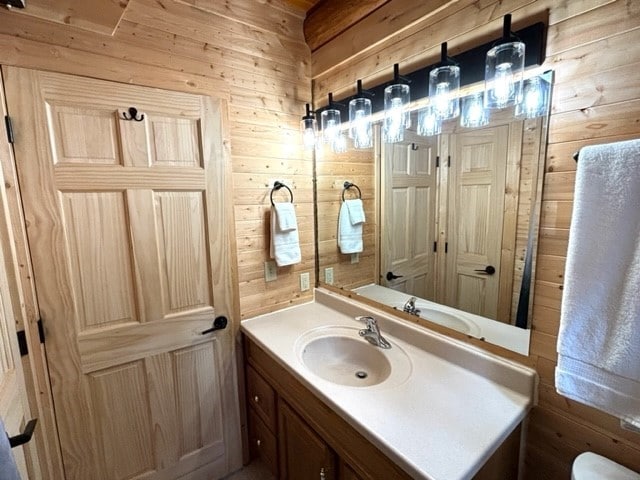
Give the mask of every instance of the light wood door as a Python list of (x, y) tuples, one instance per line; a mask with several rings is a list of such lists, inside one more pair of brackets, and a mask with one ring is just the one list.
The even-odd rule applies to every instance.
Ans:
[[(446, 256), (446, 303), (462, 310), (495, 319), (497, 314), (500, 274), (501, 246), (502, 242), (505, 180), (508, 146), (509, 126), (505, 125), (455, 134), (450, 138), (451, 164), (449, 171), (448, 235), (448, 252)], [(485, 269), (492, 270), (496, 272), (492, 274), (485, 273)]]
[[(10, 295), (5, 260), (5, 254), (8, 247), (3, 241), (0, 245), (0, 415), (6, 431), (0, 430), (0, 435), (4, 435), (5, 431), (10, 436), (14, 436), (22, 432), (30, 418), (23, 373), (17, 342), (14, 317)], [(33, 449), (35, 442), (11, 449), (19, 472), (23, 480), (40, 478), (37, 462), (37, 457)], [(4, 478), (1, 471), (0, 478)]]
[[(21, 303), (22, 299), (19, 295), (19, 288), (17, 284), (17, 265), (13, 249), (14, 239), (11, 228), (11, 222), (5, 184), (5, 172), (0, 168), (0, 242), (0, 413), (7, 435), (14, 436), (23, 432), (27, 424), (32, 418), (28, 401), (25, 380), (25, 373), (19, 350), (16, 331), (21, 319)], [(35, 438), (40, 434), (41, 426), (37, 424), (31, 441), (25, 445), (13, 448), (12, 452), (22, 478), (34, 480), (43, 478)], [(0, 158), (7, 159), (11, 157), (11, 147), (3, 132), (0, 138)], [(3, 83), (0, 75), (0, 114), (6, 115)], [(0, 435), (6, 433), (0, 430)]]
[[(435, 260), (434, 243), (437, 239), (436, 206), (436, 195), (437, 175), (436, 160), (438, 152), (436, 139), (424, 138), (405, 131), (405, 141), (394, 144), (384, 144), (382, 173), (383, 193), (381, 212), (382, 253), (381, 258), (381, 284), (397, 290), (426, 299), (435, 300)], [(400, 278), (390, 280), (386, 279), (389, 271)]]
[[(46, 347), (65, 471), (68, 480), (218, 478), (241, 465), (239, 417), (232, 328), (201, 336), (216, 316), (225, 315), (231, 321), (238, 302), (233, 293), (235, 277), (232, 209), (229, 188), (228, 153), (223, 142), (225, 104), (212, 98), (15, 68), (4, 69), (9, 113), (13, 117), (16, 139), (15, 150), (39, 305), (47, 336)], [(137, 108), (139, 121), (122, 118), (131, 106)]]

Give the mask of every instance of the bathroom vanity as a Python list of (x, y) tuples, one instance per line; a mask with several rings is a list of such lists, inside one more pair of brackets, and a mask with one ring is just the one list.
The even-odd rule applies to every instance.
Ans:
[[(536, 377), (534, 371), (421, 327), (409, 324), (358, 302), (318, 288), (313, 302), (243, 321), (250, 447), (252, 457), (261, 457), (277, 478), (358, 479), (504, 479), (517, 478), (523, 421), (534, 402)], [(354, 318), (361, 315), (373, 315), (392, 348), (385, 350), (368, 343), (357, 333), (366, 326)]]

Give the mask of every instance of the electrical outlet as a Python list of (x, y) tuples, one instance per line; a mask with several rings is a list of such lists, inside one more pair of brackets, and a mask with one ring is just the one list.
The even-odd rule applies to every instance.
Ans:
[(306, 291), (310, 289), (310, 276), (309, 272), (305, 272), (300, 274), (300, 290), (302, 291)]
[(325, 283), (329, 285), (333, 285), (334, 283), (334, 271), (333, 267), (327, 267), (324, 272), (325, 282)]
[(355, 264), (359, 263), (359, 253), (352, 253), (351, 256), (351, 264)]
[(265, 281), (268, 282), (273, 281), (277, 279), (277, 268), (276, 264), (274, 260), (269, 260), (271, 261), (266, 261), (264, 264), (264, 273)]

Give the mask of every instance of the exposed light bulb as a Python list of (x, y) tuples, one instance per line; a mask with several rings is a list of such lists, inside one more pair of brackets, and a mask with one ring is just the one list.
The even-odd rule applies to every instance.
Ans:
[(355, 148), (369, 148), (372, 146), (371, 123), (370, 118), (366, 113), (364, 109), (359, 109), (355, 113), (354, 125), (351, 132)]
[(442, 122), (435, 113), (434, 108), (432, 105), (420, 110), (418, 114), (418, 119), (417, 134), (421, 136), (431, 136), (440, 134), (442, 129)]
[(437, 112), (441, 117), (447, 117), (449, 110), (449, 82), (441, 82), (437, 84), (436, 89), (434, 100), (434, 105)]
[(401, 98), (397, 97), (391, 99), (391, 108), (387, 110), (387, 114), (385, 124), (385, 141), (388, 143), (393, 143), (401, 141), (404, 139), (404, 109)]
[(483, 93), (479, 92), (466, 97), (462, 99), (462, 112), (460, 120), (460, 126), (468, 128), (480, 127), (489, 124), (489, 111), (484, 107), (483, 98)]
[(343, 153), (347, 151), (347, 143), (345, 135), (341, 132), (337, 132), (337, 133), (334, 140), (332, 144), (332, 149), (334, 153)]
[(501, 108), (508, 105), (509, 101), (513, 98), (515, 89), (514, 85), (514, 81), (511, 63), (506, 62), (496, 66), (496, 70), (494, 80), (494, 95), (499, 108)]

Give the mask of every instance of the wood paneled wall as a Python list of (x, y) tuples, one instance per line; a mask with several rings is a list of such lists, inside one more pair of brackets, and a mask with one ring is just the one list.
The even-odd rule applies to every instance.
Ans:
[[(21, 66), (170, 89), (195, 92), (228, 99), (229, 107), (238, 257), (239, 286), (242, 317), (249, 317), (310, 299), (311, 292), (300, 293), (299, 273), (310, 272), (314, 283), (314, 265), (312, 156), (301, 148), (299, 122), (305, 103), (310, 101), (310, 54), (303, 37), (303, 13), (283, 0), (218, 2), (214, 0), (130, 0), (113, 36), (94, 33), (67, 25), (45, 21), (18, 11), (0, 10), (0, 64)], [(269, 256), (269, 186), (275, 180), (283, 181), (294, 190), (300, 232), (302, 264), (278, 269), (278, 280), (264, 283), (264, 262)]]
[[(399, 61), (402, 73), (437, 61), (440, 42), (448, 41), (451, 55), (500, 35), (503, 14), (513, 13), (514, 29), (540, 19), (548, 20), (547, 58), (544, 66), (556, 71), (545, 173), (534, 305), (530, 363), (535, 365), (540, 376), (539, 405), (532, 411), (529, 424), (526, 461), (528, 479), (569, 479), (572, 459), (582, 451), (595, 451), (640, 472), (640, 435), (621, 429), (617, 419), (557, 395), (554, 388), (554, 371), (563, 279), (574, 188), (576, 165), (571, 155), (582, 146), (640, 137), (640, 80), (637, 74), (640, 67), (640, 2), (633, 0), (462, 0), (455, 2), (423, 2), (435, 8), (430, 12), (422, 12), (411, 0), (392, 0), (364, 17), (361, 10), (341, 12), (343, 18), (351, 18), (352, 26), (324, 44), (315, 40), (323, 35), (323, 22), (316, 20), (317, 32), (308, 27), (305, 31), (309, 45), (319, 45), (312, 54), (313, 94), (321, 106), (328, 92), (334, 92), (337, 100), (353, 93), (357, 79), (363, 79), (365, 87), (390, 78), (393, 64)], [(385, 8), (395, 13), (388, 17)]]

